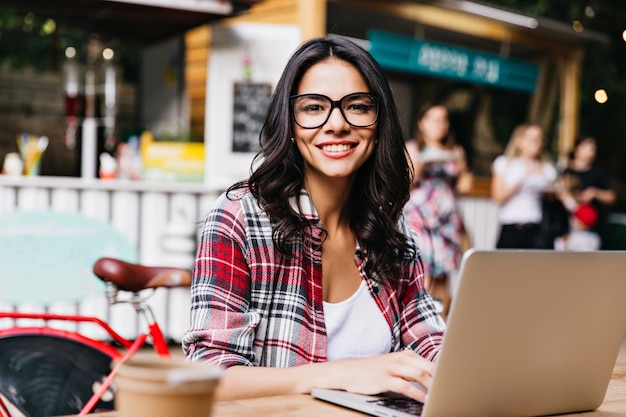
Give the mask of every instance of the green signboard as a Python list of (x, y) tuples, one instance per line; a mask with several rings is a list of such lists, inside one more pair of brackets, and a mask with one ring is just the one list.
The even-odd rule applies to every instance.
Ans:
[(368, 37), (371, 44), (370, 52), (383, 68), (444, 78), (532, 93), (536, 88), (539, 69), (538, 65), (520, 60), (506, 58), (493, 54), (436, 42), (419, 40), (414, 38), (381, 31), (374, 30), (369, 32)]

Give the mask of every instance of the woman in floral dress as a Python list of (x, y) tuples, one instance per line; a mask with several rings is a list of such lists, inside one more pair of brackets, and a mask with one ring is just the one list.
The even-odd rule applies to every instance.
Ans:
[(450, 278), (459, 268), (463, 252), (462, 246), (464, 231), (463, 221), (458, 207), (456, 186), (460, 175), (467, 170), (466, 159), (463, 148), (455, 143), (450, 133), (449, 116), (447, 108), (442, 104), (428, 106), (418, 114), (416, 126), (416, 138), (408, 141), (406, 145), (413, 163), (414, 179), (410, 200), (405, 207), (405, 217), (420, 237), (420, 250), (426, 266), (426, 284), (433, 298), (441, 300), (445, 314), (450, 302)]

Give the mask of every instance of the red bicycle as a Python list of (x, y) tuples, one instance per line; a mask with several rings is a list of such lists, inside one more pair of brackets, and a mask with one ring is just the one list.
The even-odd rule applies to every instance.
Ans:
[[(191, 271), (181, 268), (139, 265), (112, 258), (100, 258), (93, 265), (93, 273), (106, 284), (107, 299), (110, 304), (129, 303), (143, 320), (146, 330), (133, 340), (123, 337), (98, 317), (44, 313), (0, 312), (0, 318), (19, 319), (44, 319), (44, 326), (19, 327), (16, 321), (13, 327), (0, 330), (0, 417), (40, 417), (75, 414), (81, 415), (100, 410), (112, 410), (114, 406), (114, 388), (111, 383), (119, 366), (149, 341), (157, 355), (168, 358), (170, 354), (168, 344), (147, 302), (148, 296), (142, 290), (163, 287), (176, 287), (191, 286)], [(78, 323), (91, 323), (103, 329), (111, 340), (99, 340), (76, 331), (61, 330), (47, 325), (51, 321), (62, 321)]]

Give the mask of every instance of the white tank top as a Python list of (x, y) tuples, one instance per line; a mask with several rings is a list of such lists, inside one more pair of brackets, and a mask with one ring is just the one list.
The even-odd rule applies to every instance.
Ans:
[(327, 361), (348, 358), (356, 358), (373, 356), (390, 352), (392, 344), (392, 335), (388, 324), (381, 311), (376, 304), (367, 287), (366, 282), (362, 281), (356, 292), (347, 299), (338, 303), (323, 302), (327, 337)]

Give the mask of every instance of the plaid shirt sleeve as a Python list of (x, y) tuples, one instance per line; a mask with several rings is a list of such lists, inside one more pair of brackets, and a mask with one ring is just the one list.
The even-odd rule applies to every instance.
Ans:
[(241, 219), (243, 215), (240, 201), (232, 201), (222, 195), (208, 214), (204, 224), (194, 266), (194, 276), (191, 291), (192, 304), (190, 329), (183, 338), (183, 348), (190, 359), (195, 361), (204, 360), (227, 367), (234, 365), (251, 365), (254, 359), (253, 344), (255, 329), (259, 322), (259, 314), (249, 310), (250, 290), (249, 285), (250, 281), (249, 272), (245, 256), (245, 237)]
[(206, 361), (226, 367), (240, 365), (286, 367), (326, 360), (326, 336), (322, 306), (321, 271), (321, 242), (317, 233), (309, 235), (306, 245), (296, 245), (293, 257), (281, 257), (273, 247), (271, 222), (249, 191), (243, 191), (231, 200), (223, 196), (218, 199), (206, 218), (194, 266), (194, 277), (191, 292), (191, 327), (183, 338), (183, 348), (188, 358), (195, 361)]

